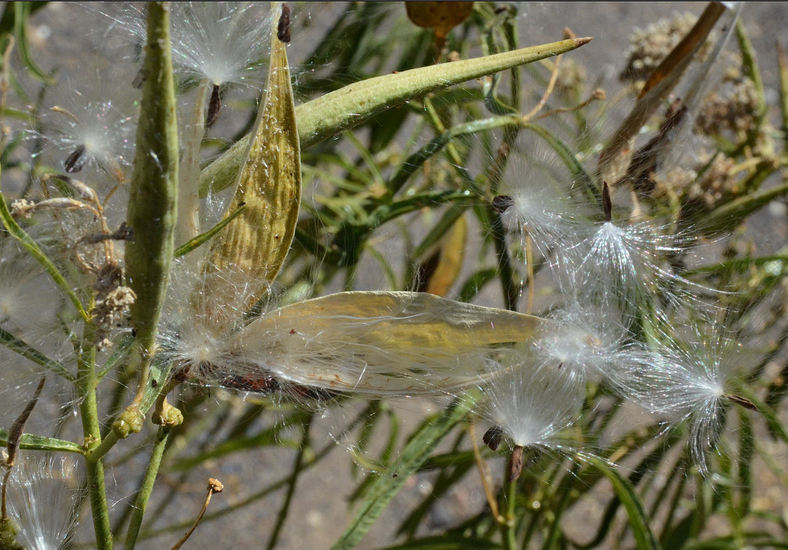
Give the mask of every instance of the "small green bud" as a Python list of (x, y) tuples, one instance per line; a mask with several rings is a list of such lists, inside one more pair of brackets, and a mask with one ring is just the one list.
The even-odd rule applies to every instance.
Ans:
[(154, 424), (169, 427), (180, 425), (183, 421), (183, 414), (178, 408), (169, 404), (165, 398), (160, 406), (155, 410), (152, 420)]
[(133, 433), (137, 433), (141, 431), (144, 423), (144, 416), (137, 406), (132, 405), (125, 410), (113, 424), (113, 430), (120, 438), (124, 439)]

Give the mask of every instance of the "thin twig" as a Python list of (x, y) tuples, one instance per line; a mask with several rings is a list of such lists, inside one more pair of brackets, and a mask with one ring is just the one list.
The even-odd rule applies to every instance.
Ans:
[(223, 491), (223, 484), (218, 480), (210, 477), (208, 484), (208, 491), (200, 511), (194, 523), (187, 533), (170, 549), (173, 550), (178, 550), (188, 539), (194, 531), (204, 515), (210, 502), (211, 498), (214, 493), (219, 493)]
[(475, 428), (475, 424), (471, 422), (468, 428), (469, 434), (471, 441), (475, 460), (485, 495), (493, 517), (499, 524), (505, 524), (505, 519), (500, 515), (497, 502), (491, 488), (489, 467), (481, 455), (477, 440), (477, 436)]
[(553, 109), (542, 114), (535, 118), (535, 120), (540, 120), (555, 115), (555, 114), (572, 112), (580, 110), (586, 107), (595, 101), (606, 99), (606, 94), (604, 90), (600, 88), (598, 88), (584, 101), (573, 107), (566, 107)]
[(309, 415), (303, 422), (303, 434), (300, 448), (297, 454), (290, 479), (288, 483), (288, 487), (284, 502), (278, 515), (276, 524), (268, 543), (267, 548), (269, 550), (275, 548), (282, 528), (287, 517), (287, 513), (290, 507), (295, 490), (297, 481), (304, 466), (304, 460), (306, 451), (310, 448), (309, 435), (313, 415)]
[(528, 122), (544, 107), (553, 91), (557, 80), (560, 63), (562, 59), (562, 55), (560, 55), (556, 58), (549, 82), (540, 100), (534, 108), (521, 118), (523, 122)]

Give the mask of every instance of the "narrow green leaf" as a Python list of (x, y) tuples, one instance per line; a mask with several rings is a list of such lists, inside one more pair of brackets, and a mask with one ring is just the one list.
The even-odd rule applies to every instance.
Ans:
[(265, 429), (254, 435), (233, 438), (222, 442), (205, 451), (177, 462), (169, 469), (175, 471), (182, 471), (191, 469), (209, 460), (218, 458), (232, 454), (272, 445), (283, 447), (298, 447), (298, 441), (287, 441), (282, 438), (282, 434), (291, 427), (301, 424), (309, 417), (308, 413), (299, 411), (290, 415), (282, 421), (278, 422), (273, 426)]
[(583, 455), (579, 458), (593, 466), (609, 479), (617, 496), (625, 507), (629, 518), (629, 524), (634, 536), (638, 550), (658, 550), (660, 546), (650, 528), (650, 521), (644, 507), (633, 486), (628, 480), (620, 475), (607, 461), (591, 455)]
[(150, 456), (146, 470), (139, 487), (132, 510), (125, 541), (124, 548), (135, 549), (137, 539), (147, 505), (155, 484), (162, 458), (167, 447), (167, 443), (170, 431), (170, 427), (160, 426), (157, 432), (155, 441)]
[(414, 250), (410, 256), (414, 259), (419, 259), (432, 247), (438, 243), (464, 213), (469, 205), (461, 202), (453, 202), (448, 207), (438, 222), (429, 232)]
[(742, 56), (742, 67), (744, 75), (752, 81), (754, 85), (758, 104), (756, 108), (756, 122), (755, 127), (749, 131), (756, 134), (762, 120), (766, 113), (767, 107), (764, 94), (764, 87), (763, 82), (753, 46), (747, 34), (741, 19), (737, 19), (735, 30), (739, 46)]
[(747, 410), (740, 407), (738, 409), (739, 425), (739, 430), (737, 486), (739, 497), (735, 512), (738, 516), (743, 518), (748, 516), (750, 512), (752, 492), (752, 473), (751, 468), (755, 448), (754, 443), (753, 427)]
[(60, 363), (48, 357), (22, 340), (1, 328), (0, 329), (0, 343), (31, 361), (64, 378), (70, 381), (74, 381), (75, 377)]
[(783, 184), (741, 197), (718, 207), (698, 222), (698, 230), (707, 235), (717, 234), (732, 229), (742, 222), (749, 215), (777, 198), (788, 195), (788, 184)]
[(411, 176), (418, 171), (424, 162), (440, 151), (452, 140), (458, 137), (476, 134), (476, 133), (513, 125), (520, 125), (521, 121), (520, 116), (500, 116), (457, 125), (446, 131), (432, 140), (426, 145), (408, 157), (400, 166), (397, 171), (387, 184), (389, 194), (393, 195), (398, 192)]
[(780, 540), (767, 533), (746, 533), (742, 538), (734, 536), (726, 536), (718, 537), (702, 541), (687, 545), (683, 550), (742, 550), (742, 543), (748, 547), (768, 548), (772, 550), (788, 548), (788, 541), (784, 540)]
[[(79, 445), (70, 441), (31, 434), (22, 434), (20, 442), (19, 448), (29, 450), (71, 452), (73, 453), (84, 454), (84, 449)], [(0, 445), (5, 446), (8, 441), (8, 431), (0, 427)]]
[(436, 501), (443, 497), (459, 483), (462, 478), (476, 465), (473, 461), (458, 465), (441, 469), (433, 484), (430, 494), (425, 497), (417, 507), (415, 507), (400, 525), (397, 531), (398, 535), (406, 535), (409, 539), (413, 537), (424, 519), (428, 514)]
[(85, 321), (89, 320), (90, 316), (84, 308), (79, 298), (55, 265), (38, 245), (17, 223), (12, 216), (9, 210), (3, 193), (0, 191), (0, 219), (8, 232), (13, 237), (34, 257), (49, 275), (55, 283), (66, 295)]
[(736, 258), (708, 266), (703, 266), (685, 271), (683, 275), (687, 276), (702, 273), (707, 273), (714, 274), (729, 271), (734, 271), (743, 272), (753, 267), (760, 267), (769, 264), (768, 271), (775, 274), (784, 273), (788, 270), (788, 255), (780, 254), (774, 255), (743, 258)]
[(119, 341), (113, 345), (112, 352), (108, 359), (105, 361), (104, 365), (97, 375), (97, 379), (100, 380), (108, 373), (114, 369), (126, 359), (131, 348), (134, 342), (134, 337), (130, 334), (124, 334)]
[(472, 274), (463, 284), (458, 294), (457, 300), (464, 302), (470, 302), (479, 292), (483, 287), (496, 278), (498, 272), (497, 268), (486, 268), (478, 271)]
[[(676, 548), (683, 548), (687, 540), (691, 538), (692, 534), (692, 528), (694, 521), (695, 510), (693, 510), (677, 523), (672, 530), (664, 533), (661, 539), (664, 547), (669, 549)], [(678, 502), (674, 500), (673, 504), (678, 507)]]
[(385, 204), (380, 206), (371, 213), (367, 226), (369, 230), (373, 229), (391, 220), (406, 214), (419, 210), (424, 207), (434, 207), (449, 202), (453, 203), (462, 202), (468, 204), (469, 199), (474, 199), (474, 196), (464, 191), (431, 191), (410, 196), (390, 204)]
[[(357, 126), (377, 114), (399, 104), (425, 95), (430, 92), (469, 80), (570, 51), (589, 42), (591, 38), (578, 38), (525, 48), (484, 57), (414, 69), (368, 79), (344, 87), (300, 106), (296, 110), (296, 121), (302, 148), (307, 148), (344, 130)], [(250, 138), (247, 136), (235, 144), (224, 154), (202, 171), (200, 178), (201, 195), (205, 195), (211, 189), (218, 191), (233, 184), (244, 161)]]
[(737, 394), (741, 394), (745, 398), (752, 402), (756, 407), (759, 413), (763, 416), (772, 435), (781, 439), (788, 445), (788, 431), (781, 421), (774, 409), (759, 399), (756, 394), (744, 386), (737, 388)]
[(241, 206), (229, 214), (209, 230), (191, 239), (176, 249), (174, 253), (174, 257), (180, 257), (192, 251), (211, 239), (214, 236), (218, 233), (244, 210), (245, 205), (241, 205)]
[[(359, 435), (356, 441), (355, 448), (352, 452), (355, 454), (363, 455), (367, 453), (370, 444), (370, 440), (381, 417), (381, 401), (371, 401), (365, 410), (364, 418)], [(351, 466), (353, 475), (358, 472), (358, 466), (354, 461)]]
[(388, 504), (404, 485), (409, 478), (427, 458), (435, 447), (452, 428), (465, 417), (479, 398), (478, 393), (470, 393), (454, 401), (433, 423), (425, 425), (412, 436), (400, 455), (387, 471), (380, 475), (370, 487), (351, 521), (350, 525), (332, 548), (336, 550), (354, 548)]
[[(14, 24), (15, 8), (13, 4), (6, 4), (2, 11), (2, 15), (0, 18), (0, 34), (12, 33), (14, 29)], [(28, 16), (32, 15), (39, 10), (47, 6), (49, 2), (43, 1), (39, 2), (29, 2), (30, 6)]]
[(32, 75), (43, 82), (48, 85), (53, 85), (55, 82), (53, 78), (42, 70), (33, 59), (30, 51), (29, 42), (27, 36), (27, 24), (31, 11), (32, 2), (13, 2), (14, 16), (14, 31), (18, 49), (21, 59)]

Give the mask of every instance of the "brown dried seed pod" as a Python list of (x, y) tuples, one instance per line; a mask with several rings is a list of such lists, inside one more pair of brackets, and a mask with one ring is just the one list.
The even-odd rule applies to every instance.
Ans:
[(290, 32), (290, 12), (289, 8), (286, 4), (282, 4), (282, 12), (280, 18), (278, 22), (277, 33), (277, 37), (280, 41), (285, 43), (289, 43), (291, 39)]
[(222, 104), (221, 99), (220, 86), (215, 84), (214, 84), (211, 95), (206, 116), (205, 126), (208, 128), (212, 127), (218, 119)]
[(512, 451), (510, 462), (509, 481), (514, 481), (518, 479), (522, 472), (524, 464), (524, 447), (517, 445)]

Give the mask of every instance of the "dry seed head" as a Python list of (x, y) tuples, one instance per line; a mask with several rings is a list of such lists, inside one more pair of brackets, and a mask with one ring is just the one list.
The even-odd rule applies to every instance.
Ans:
[(559, 433), (572, 424), (579, 416), (585, 392), (585, 382), (558, 364), (550, 364), (540, 360), (537, 353), (514, 349), (501, 352), (500, 360), (493, 360), (496, 368), (495, 375), (481, 385), (486, 396), (481, 415), (503, 431), (515, 446), (534, 449), (559, 450), (565, 447)]
[[(180, 2), (171, 4), (171, 30), (172, 58), (175, 71), (184, 77), (198, 80), (207, 79), (217, 85), (233, 83), (250, 86), (262, 85), (259, 68), (260, 61), (266, 59), (268, 53), (267, 30), (270, 26), (270, 15), (267, 4), (250, 2), (240, 3), (218, 2)], [(103, 8), (102, 15), (114, 22), (110, 30), (126, 43), (126, 56), (133, 58), (137, 55), (134, 51), (144, 42), (146, 37), (144, 12), (140, 7), (130, 4)]]
[(650, 347), (641, 344), (633, 345), (619, 352), (614, 360), (618, 373), (618, 392), (660, 418), (671, 428), (685, 422), (690, 429), (689, 444), (693, 458), (704, 473), (708, 470), (707, 456), (717, 443), (722, 426), (723, 403), (729, 400), (726, 385), (733, 374), (736, 361), (733, 355), (737, 346), (733, 340), (720, 334), (704, 335), (699, 327), (695, 327), (696, 332), (691, 341), (679, 341), (667, 335), (662, 335), (663, 340)]
[(711, 136), (722, 136), (727, 130), (736, 134), (750, 130), (753, 126), (758, 115), (760, 105), (754, 83), (750, 79), (746, 78), (734, 84), (724, 84), (722, 90), (713, 92), (703, 103), (696, 119), (696, 129), (702, 133)]
[(649, 25), (644, 29), (636, 28), (630, 38), (630, 45), (626, 67), (622, 71), (619, 76), (622, 81), (631, 82), (641, 86), (659, 64), (691, 29), (698, 18), (690, 13), (675, 14), (671, 19), (665, 18)]
[(719, 153), (713, 161), (701, 180), (692, 184), (687, 194), (689, 201), (701, 201), (705, 208), (710, 209), (714, 208), (720, 201), (727, 200), (741, 193), (739, 182), (740, 180), (733, 172), (736, 162), (735, 160)]
[(532, 344), (533, 355), (548, 364), (559, 364), (570, 373), (578, 377), (581, 383), (590, 379), (599, 379), (611, 376), (611, 359), (623, 343), (628, 333), (621, 321), (621, 315), (614, 309), (595, 308), (589, 304), (573, 303), (551, 312), (549, 316), (554, 322), (545, 324)]
[(90, 167), (90, 173), (81, 177), (87, 181), (94, 182), (98, 179), (108, 178), (108, 183), (112, 185), (126, 181), (134, 150), (134, 134), (136, 130), (136, 116), (134, 103), (130, 93), (120, 94), (113, 88), (118, 81), (117, 75), (109, 71), (103, 71), (74, 76), (74, 83), (67, 80), (61, 85), (60, 102), (41, 114), (45, 151), (50, 151), (55, 157), (55, 163), (68, 173), (83, 172)]

